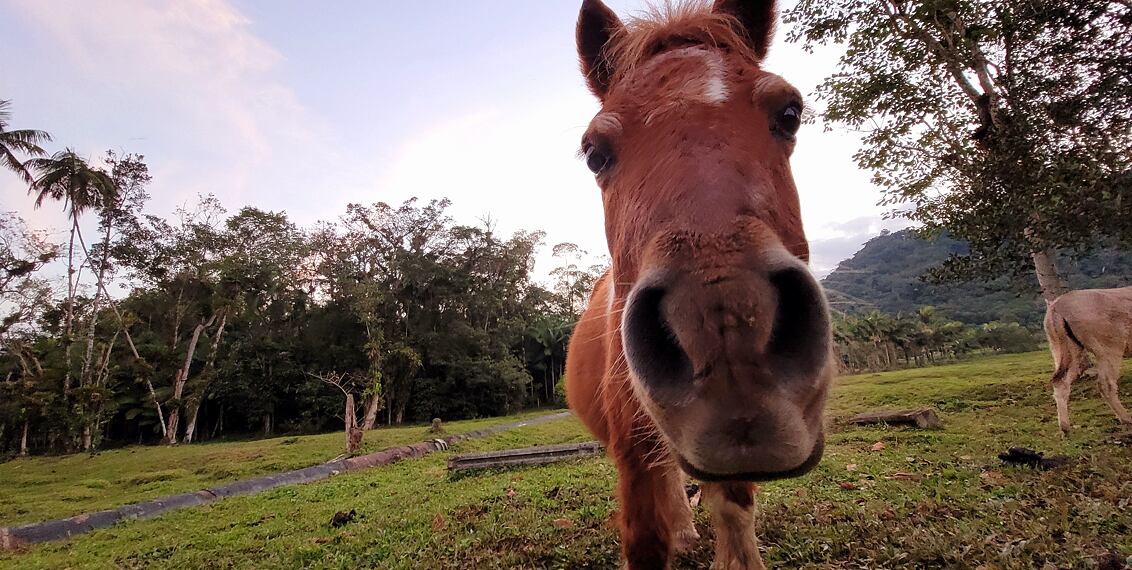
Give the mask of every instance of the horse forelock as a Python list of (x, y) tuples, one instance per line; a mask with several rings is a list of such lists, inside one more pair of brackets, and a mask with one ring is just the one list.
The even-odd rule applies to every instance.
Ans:
[(709, 3), (699, 0), (667, 1), (661, 5), (651, 7), (638, 16), (631, 18), (617, 36), (607, 44), (605, 58), (612, 63), (614, 83), (623, 79), (655, 57), (668, 51), (695, 45), (736, 54), (753, 66), (758, 66), (759, 59), (753, 50), (739, 20), (730, 14), (713, 12)]

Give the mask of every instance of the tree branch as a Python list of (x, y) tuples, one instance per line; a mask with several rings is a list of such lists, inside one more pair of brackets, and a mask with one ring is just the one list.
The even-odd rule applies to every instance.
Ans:
[(890, 0), (884, 3), (886, 13), (895, 30), (900, 31), (902, 22), (906, 29), (905, 34), (909, 34), (925, 43), (931, 52), (941, 59), (959, 88), (976, 104), (982, 94), (967, 78), (963, 71), (963, 67), (954, 53), (950, 51), (928, 32), (902, 11), (898, 5)]

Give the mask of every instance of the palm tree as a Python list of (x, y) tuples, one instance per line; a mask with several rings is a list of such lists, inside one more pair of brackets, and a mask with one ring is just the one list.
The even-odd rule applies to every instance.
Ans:
[(106, 203), (108, 197), (113, 197), (114, 184), (110, 175), (103, 171), (92, 167), (72, 149), (68, 148), (47, 158), (30, 159), (24, 164), (28, 169), (39, 174), (29, 192), (36, 195), (35, 207), (39, 208), (48, 199), (62, 201), (69, 218), (76, 219), (88, 209), (97, 208)]
[(0, 164), (19, 175), (29, 185), (34, 184), (34, 178), (31, 172), (24, 163), (19, 160), (17, 153), (32, 156), (41, 156), (47, 153), (38, 145), (51, 140), (50, 135), (43, 131), (27, 129), (9, 131), (7, 127), (11, 114), (9, 110), (10, 100), (0, 100)]
[(70, 393), (70, 355), (73, 342), (72, 335), (74, 300), (78, 285), (75, 275), (74, 246), (76, 237), (82, 242), (79, 219), (84, 212), (92, 208), (97, 209), (113, 202), (116, 191), (114, 180), (105, 172), (92, 167), (73, 150), (68, 148), (47, 158), (31, 158), (23, 165), (38, 175), (28, 192), (36, 196), (35, 207), (39, 209), (47, 199), (62, 202), (71, 224), (68, 254), (68, 288), (64, 325), (64, 337), (68, 339), (67, 364), (64, 386), (65, 396)]
[[(537, 321), (530, 326), (527, 333), (533, 342), (535, 366), (543, 372), (544, 396), (547, 402), (551, 402), (553, 390), (561, 374), (565, 359), (565, 351), (571, 335), (573, 323), (561, 317), (547, 316)], [(532, 382), (532, 392), (534, 387)]]

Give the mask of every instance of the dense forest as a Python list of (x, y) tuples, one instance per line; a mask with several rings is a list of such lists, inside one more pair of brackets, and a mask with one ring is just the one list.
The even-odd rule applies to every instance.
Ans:
[[(560, 404), (566, 345), (595, 279), (606, 267), (587, 264), (588, 255), (569, 242), (554, 246), (549, 283), (533, 278), (534, 260), (545, 239), (537, 230), (500, 236), (489, 221), (465, 225), (447, 216), (449, 201), (350, 204), (338, 218), (299, 228), (286, 214), (245, 207), (230, 213), (215, 196), (203, 196), (163, 218), (146, 209), (150, 191), (157, 187), (143, 156), (108, 152), (93, 163), (69, 149), (48, 156), (37, 144), (51, 140), (44, 132), (6, 130), (6, 102), (0, 101), (0, 159), (26, 183), (35, 207), (61, 207), (70, 221), (62, 244), (10, 212), (0, 212), (0, 455), (76, 451), (132, 443), (187, 443), (236, 435), (311, 432), (348, 427), (359, 434), (379, 424), (499, 415), (531, 407)], [(1035, 294), (1021, 295), (1004, 278), (987, 284), (932, 285), (919, 277), (952, 255), (967, 253), (963, 244), (945, 237), (929, 242), (901, 231), (876, 238), (824, 280), (836, 309), (835, 334), (843, 370), (874, 370), (931, 364), (978, 350), (1011, 351), (1034, 349), (1040, 341), (1040, 305)], [(1077, 286), (1117, 286), (1132, 264), (1132, 256), (1105, 250), (1093, 256), (1064, 259)], [(31, 156), (21, 163), (15, 151)]]
[[(930, 240), (920, 239), (912, 229), (883, 234), (869, 241), (851, 258), (844, 261), (822, 281), (835, 308), (847, 313), (860, 315), (875, 310), (891, 314), (917, 312), (921, 307), (930, 306), (941, 316), (971, 325), (980, 325), (993, 322), (1013, 322), (1040, 330), (1045, 309), (1034, 277), (1029, 274), (1018, 280), (1004, 276), (989, 281), (949, 282), (938, 283), (929, 278), (929, 272), (953, 256), (969, 255), (967, 245), (946, 235)], [(1102, 249), (1083, 255), (1065, 252), (1059, 255), (1058, 264), (1071, 288), (1102, 288), (1126, 286), (1132, 273), (1132, 252), (1115, 249)]]
[(360, 425), (497, 415), (551, 403), (563, 369), (565, 344), (600, 266), (580, 266), (585, 255), (570, 243), (557, 245), (550, 286), (532, 280), (533, 260), (545, 237), (538, 231), (499, 236), (489, 222), (463, 226), (446, 216), (447, 201), (353, 204), (336, 220), (299, 228), (285, 214), (248, 207), (228, 213), (214, 196), (206, 196), (167, 219), (147, 213), (145, 203), (153, 181), (142, 156), (108, 153), (97, 168), (70, 152), (28, 162), (38, 180), (29, 199), (44, 207), (63, 207), (72, 221), (68, 241), (58, 245), (11, 213), (0, 214), (0, 452), (73, 451), (129, 442), (192, 442), (238, 433), (306, 432), (342, 428), (344, 390), (357, 400)]

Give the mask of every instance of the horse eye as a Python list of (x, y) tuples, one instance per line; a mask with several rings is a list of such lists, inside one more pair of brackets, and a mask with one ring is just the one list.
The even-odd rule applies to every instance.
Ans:
[(606, 151), (601, 150), (595, 145), (589, 145), (585, 150), (585, 156), (587, 167), (596, 175), (600, 174), (608, 168), (612, 161), (611, 155)]
[(801, 125), (801, 108), (797, 103), (792, 103), (778, 113), (774, 123), (773, 128), (775, 132), (786, 138), (791, 139), (795, 136)]

